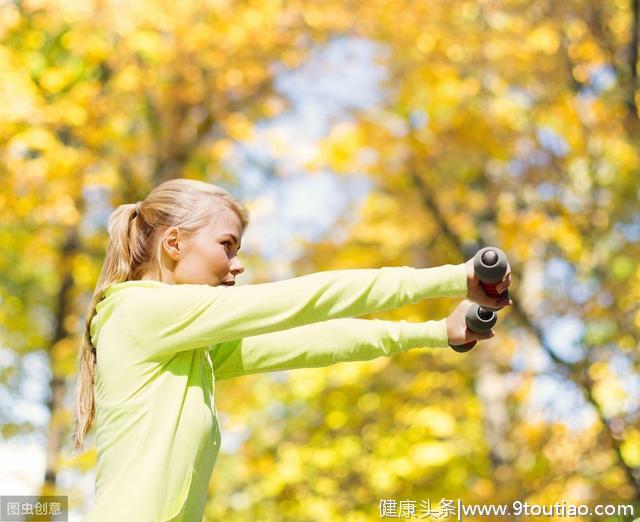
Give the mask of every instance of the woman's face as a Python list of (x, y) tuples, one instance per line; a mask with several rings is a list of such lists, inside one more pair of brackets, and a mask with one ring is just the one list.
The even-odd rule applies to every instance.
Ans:
[(171, 284), (207, 284), (211, 286), (217, 286), (221, 284), (234, 284), (236, 276), (245, 270), (237, 256), (243, 231), (241, 222), (236, 213), (226, 206), (222, 206), (220, 211), (215, 211), (212, 218), (208, 224), (196, 231), (193, 235), (186, 237), (175, 227), (169, 227), (163, 236), (163, 255), (168, 255), (172, 261), (165, 266), (173, 266)]

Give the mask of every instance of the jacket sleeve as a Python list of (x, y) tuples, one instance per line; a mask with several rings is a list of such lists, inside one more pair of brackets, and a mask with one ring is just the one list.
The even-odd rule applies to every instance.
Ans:
[(204, 347), (326, 320), (356, 316), (394, 308), (430, 297), (449, 296), (454, 297), (467, 295), (466, 268), (461, 264), (418, 269), (411, 267), (385, 267), (377, 269), (350, 269), (319, 272), (278, 282), (231, 287), (196, 284), (165, 284), (152, 288), (131, 289), (129, 320), (135, 337), (147, 356), (162, 355)]
[(448, 340), (445, 320), (421, 322), (393, 321), (342, 318), (306, 325), (271, 333), (254, 336), (219, 344), (210, 350), (214, 373), (216, 380), (223, 380), (254, 373), (326, 366), (341, 362), (370, 360), (382, 356), (388, 356), (417, 347), (443, 347), (448, 345)]

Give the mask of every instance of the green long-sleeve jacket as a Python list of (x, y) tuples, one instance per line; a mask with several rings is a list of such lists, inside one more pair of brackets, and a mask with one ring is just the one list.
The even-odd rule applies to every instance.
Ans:
[(85, 521), (153, 522), (202, 520), (208, 485), (221, 442), (215, 403), (215, 381), (258, 372), (324, 366), (340, 362), (368, 360), (418, 347), (446, 347), (448, 343), (445, 320), (418, 322), (353, 319), (360, 315), (390, 309), (431, 297), (466, 297), (467, 288), (465, 264), (427, 268), (395, 267), (325, 271), (277, 282), (230, 287), (195, 284), (169, 284), (148, 280), (119, 282), (108, 287), (89, 328), (97, 354), (96, 401), (96, 434), (97, 460), (95, 501)]

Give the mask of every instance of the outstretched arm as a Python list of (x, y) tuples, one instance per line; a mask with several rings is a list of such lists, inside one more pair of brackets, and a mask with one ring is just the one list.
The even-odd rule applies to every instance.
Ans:
[(445, 320), (421, 322), (391, 321), (344, 318), (325, 321), (219, 344), (210, 350), (215, 378), (221, 380), (251, 374), (272, 371), (326, 366), (340, 362), (369, 360), (382, 356), (388, 356), (417, 347), (446, 347), (448, 343)]
[(467, 272), (464, 264), (417, 269), (409, 266), (324, 271), (277, 282), (229, 287), (213, 287), (201, 284), (169, 284), (150, 282), (145, 286), (134, 283), (127, 289), (126, 282), (116, 286), (114, 299), (118, 298), (118, 288), (122, 288), (124, 305), (119, 312), (127, 317), (144, 357), (170, 356), (176, 352), (195, 349), (326, 320), (358, 316), (394, 308), (430, 297), (464, 297), (467, 292)]

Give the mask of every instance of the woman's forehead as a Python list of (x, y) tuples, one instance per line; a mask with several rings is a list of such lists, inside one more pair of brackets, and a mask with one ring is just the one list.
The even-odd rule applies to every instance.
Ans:
[(225, 208), (223, 210), (216, 214), (210, 223), (210, 226), (215, 233), (232, 233), (237, 235), (242, 233), (242, 223), (236, 213), (229, 209)]

